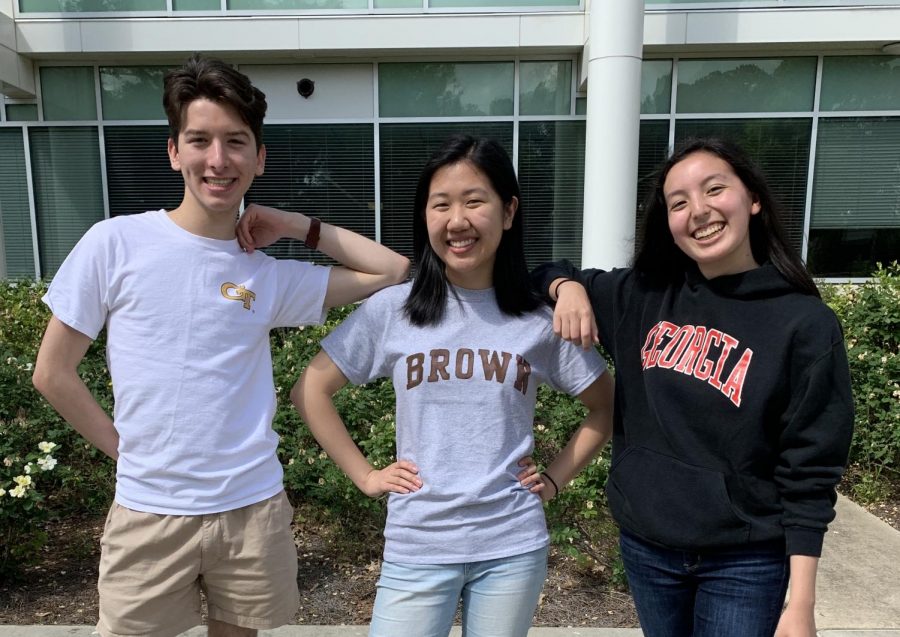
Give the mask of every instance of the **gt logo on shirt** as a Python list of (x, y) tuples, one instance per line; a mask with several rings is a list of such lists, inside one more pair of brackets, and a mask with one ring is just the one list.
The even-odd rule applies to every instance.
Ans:
[[(723, 385), (721, 378), (727, 360), (732, 356), (739, 344), (737, 339), (719, 330), (702, 326), (679, 326), (666, 321), (660, 321), (649, 330), (641, 354), (643, 369), (655, 368), (670, 369), (706, 382), (726, 396), (738, 408), (741, 403), (741, 395), (753, 354), (752, 349), (746, 348), (740, 355)], [(719, 348), (718, 359), (714, 357), (715, 348)]]
[[(452, 373), (455, 378), (465, 380), (473, 378), (476, 366), (476, 351), (468, 348), (457, 349), (452, 365), (450, 349), (431, 349), (429, 355), (428, 373), (426, 377), (426, 353), (417, 353), (407, 356), (407, 390), (414, 388), (424, 381), (432, 383), (442, 380), (449, 380)], [(500, 352), (484, 349), (477, 349), (477, 355), (480, 360), (483, 377), (486, 381), (494, 380), (503, 385), (513, 355), (507, 352)], [(516, 363), (516, 379), (513, 387), (524, 395), (527, 391), (529, 378), (531, 374), (531, 365), (518, 353), (515, 357)]]
[(251, 304), (256, 298), (255, 293), (247, 289), (242, 285), (238, 285), (230, 282), (222, 283), (220, 290), (223, 297), (230, 300), (237, 300), (242, 301), (243, 308), (248, 310), (251, 309)]

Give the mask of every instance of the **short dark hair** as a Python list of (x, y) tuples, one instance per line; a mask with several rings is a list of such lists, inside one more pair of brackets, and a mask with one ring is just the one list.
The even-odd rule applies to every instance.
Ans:
[(515, 197), (519, 203), (510, 228), (503, 231), (496, 255), (493, 271), (493, 284), (495, 296), (500, 310), (509, 315), (517, 316), (540, 307), (541, 302), (530, 281), (524, 252), (523, 209), (518, 181), (510, 158), (501, 145), (494, 140), (463, 135), (454, 135), (447, 139), (428, 161), (420, 174), (415, 193), (413, 215), (413, 235), (417, 269), (411, 290), (403, 308), (407, 316), (414, 325), (436, 325), (442, 320), (447, 302), (449, 285), (446, 275), (444, 262), (435, 253), (430, 243), (425, 216), (432, 178), (440, 168), (468, 161), (485, 175), (505, 206)]
[(760, 212), (750, 217), (749, 232), (752, 254), (757, 263), (771, 262), (792, 286), (803, 293), (819, 297), (819, 291), (800, 258), (788, 243), (782, 220), (783, 211), (761, 170), (741, 147), (729, 141), (714, 137), (685, 139), (657, 171), (654, 186), (647, 198), (639, 248), (633, 263), (635, 269), (653, 280), (667, 282), (681, 278), (693, 262), (676, 244), (668, 226), (668, 210), (664, 193), (664, 184), (670, 169), (693, 153), (704, 152), (714, 155), (727, 162), (746, 188), (760, 203)]
[(262, 146), (262, 127), (267, 108), (265, 94), (257, 88), (253, 86), (249, 78), (224, 61), (195, 53), (180, 67), (167, 72), (164, 79), (163, 105), (168, 119), (171, 138), (177, 147), (178, 136), (183, 128), (185, 111), (190, 103), (201, 98), (232, 107), (251, 130), (255, 138), (257, 150)]

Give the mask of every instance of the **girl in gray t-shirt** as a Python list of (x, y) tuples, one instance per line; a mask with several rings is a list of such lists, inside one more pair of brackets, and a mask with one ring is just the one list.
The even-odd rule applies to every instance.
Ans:
[[(414, 237), (418, 268), (414, 282), (381, 291), (363, 304), (328, 337), (292, 391), (292, 399), (322, 447), (363, 492), (373, 497), (389, 493), (384, 558), (369, 634), (375, 637), (444, 637), (449, 633), (458, 602), (462, 600), (462, 621), (469, 632), (500, 637), (526, 636), (546, 574), (548, 535), (541, 501), (550, 499), (587, 464), (611, 436), (613, 385), (603, 360), (594, 350), (586, 352), (554, 335), (551, 314), (531, 287), (524, 256), (519, 186), (509, 157), (496, 142), (460, 136), (449, 139), (431, 158), (420, 176), (415, 197)], [(346, 382), (360, 384), (390, 376), (396, 395), (397, 462), (379, 471), (372, 467), (351, 439), (331, 399)], [(523, 472), (519, 461), (531, 455), (536, 388), (542, 383), (580, 398), (589, 412), (565, 448), (541, 475), (530, 462)]]

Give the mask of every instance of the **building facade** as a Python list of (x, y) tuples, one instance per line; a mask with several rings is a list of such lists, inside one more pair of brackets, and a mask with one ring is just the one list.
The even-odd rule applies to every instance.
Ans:
[[(182, 179), (169, 168), (161, 93), (163, 73), (198, 50), (233, 62), (266, 93), (270, 106), (263, 137), (268, 151), (265, 174), (255, 182), (245, 200), (308, 213), (366, 234), (411, 257), (412, 195), (418, 172), (431, 150), (453, 131), (496, 137), (513, 155), (522, 185), (527, 251), (531, 264), (564, 257), (588, 267), (626, 265), (653, 170), (680, 139), (697, 134), (725, 135), (745, 145), (767, 172), (787, 210), (790, 239), (816, 277), (845, 279), (867, 276), (877, 262), (900, 260), (900, 0), (649, 0), (263, 0), (0, 0), (0, 232), (0, 277), (52, 276), (75, 242), (93, 223), (108, 217), (177, 206), (183, 193)], [(304, 246), (284, 240), (270, 250), (277, 256), (311, 258)]]

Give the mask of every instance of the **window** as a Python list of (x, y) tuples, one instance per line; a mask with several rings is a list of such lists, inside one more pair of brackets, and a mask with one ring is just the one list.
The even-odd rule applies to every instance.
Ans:
[(97, 119), (96, 101), (94, 89), (94, 74), (93, 67), (42, 67), (40, 71), (41, 92), (44, 120), (80, 121), (87, 120), (93, 121)]
[(170, 210), (179, 206), (184, 194), (184, 182), (180, 174), (171, 168), (167, 152), (168, 126), (106, 126), (104, 132), (108, 195), (110, 216), (139, 213), (162, 208)]
[(520, 77), (519, 84), (519, 115), (569, 115), (571, 110), (572, 80), (572, 62), (566, 61), (534, 62), (521, 62), (519, 68)]
[(4, 175), (0, 182), (0, 225), (2, 225), (6, 265), (5, 270), (8, 277), (35, 276), (35, 267), (25, 159), (22, 131), (20, 128), (0, 128), (0, 175)]
[(168, 67), (157, 67), (147, 66), (125, 67), (100, 67), (101, 100), (103, 120), (151, 120), (166, 119), (162, 103), (163, 79)]
[(514, 76), (514, 64), (510, 62), (436, 63), (391, 63), (379, 65), (379, 114), (383, 117), (441, 117), (464, 116), (513, 116)]

